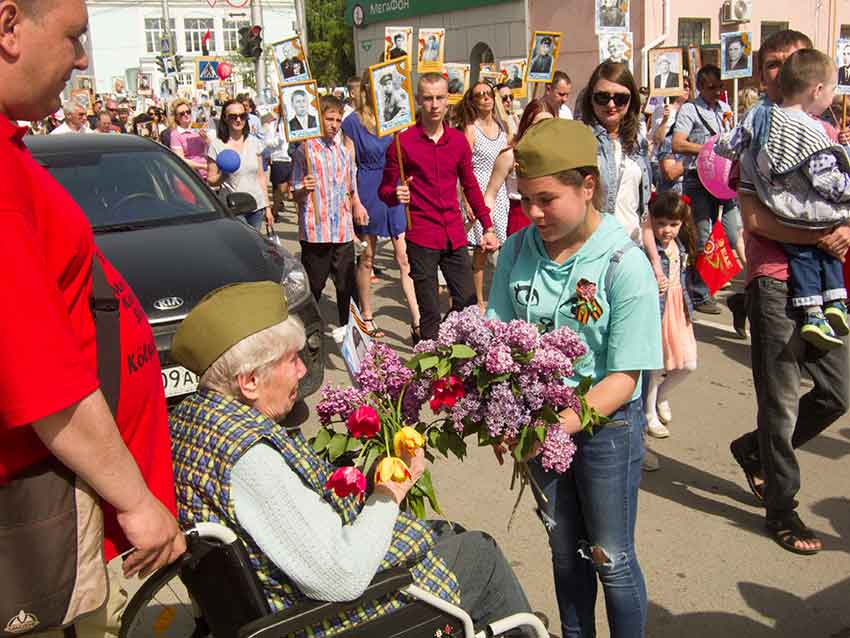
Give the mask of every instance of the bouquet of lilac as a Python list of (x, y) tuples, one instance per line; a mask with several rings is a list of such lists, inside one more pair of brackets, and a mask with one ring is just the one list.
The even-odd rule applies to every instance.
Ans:
[[(584, 430), (605, 421), (583, 398), (591, 382), (585, 378), (575, 387), (564, 382), (575, 375), (573, 365), (587, 350), (574, 331), (562, 327), (542, 335), (537, 325), (516, 319), (507, 323), (484, 318), (475, 306), (459, 312), (451, 313), (439, 328), (438, 339), (419, 342), (406, 365), (388, 346), (375, 342), (363, 361), (354, 388), (323, 388), (321, 401), (316, 408), (324, 427), (314, 440), (314, 448), (333, 460), (346, 452), (358, 453), (353, 466), (368, 470), (383, 452), (392, 460), (390, 441), (401, 440), (401, 445), (393, 445), (397, 458), (401, 450), (424, 446), (426, 458), (433, 459), (433, 450), (462, 459), (466, 454), (466, 439), (475, 436), (479, 445), (509, 444), (518, 463), (539, 449), (542, 467), (562, 474), (569, 468), (576, 448), (571, 436), (560, 427), (558, 412), (571, 407), (579, 416)], [(439, 512), (429, 474), (408, 493), (408, 505), (412, 511), (423, 518), (425, 499)], [(366, 407), (378, 414), (375, 427), (364, 431), (356, 414)], [(422, 409), (427, 402), (435, 418), (423, 422)], [(345, 422), (348, 432), (343, 434), (333, 430), (333, 422)], [(398, 480), (405, 480), (401, 458), (392, 461), (399, 469)], [(352, 467), (343, 470), (352, 476)]]

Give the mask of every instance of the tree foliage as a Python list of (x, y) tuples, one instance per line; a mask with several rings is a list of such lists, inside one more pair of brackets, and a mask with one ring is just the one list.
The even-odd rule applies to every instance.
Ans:
[(306, 0), (305, 7), (310, 68), (314, 78), (320, 86), (332, 87), (342, 85), (355, 71), (352, 29), (344, 23), (345, 0)]

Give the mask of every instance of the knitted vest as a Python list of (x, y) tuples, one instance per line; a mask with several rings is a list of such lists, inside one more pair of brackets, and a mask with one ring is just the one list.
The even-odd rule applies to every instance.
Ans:
[[(231, 497), (230, 474), (233, 466), (246, 451), (259, 442), (270, 445), (280, 453), (289, 467), (299, 476), (306, 486), (320, 494), (346, 524), (352, 523), (364, 505), (355, 498), (341, 499), (323, 486), (335, 468), (318, 457), (300, 432), (289, 432), (249, 406), (210, 390), (201, 389), (183, 401), (171, 414), (172, 447), (179, 519), (183, 527), (204, 521), (219, 522), (233, 530), (244, 544), (273, 611), (286, 609), (307, 599), (278, 567), (266, 557), (251, 537), (238, 523)], [(381, 570), (408, 563), (415, 583), (447, 601), (459, 604), (460, 595), (458, 581), (441, 559), (430, 551), (435, 541), (434, 533), (427, 524), (403, 512), (396, 520), (389, 549), (380, 566)], [(321, 624), (308, 629), (304, 635), (319, 638), (329, 637), (367, 621), (393, 612), (410, 600), (404, 594), (394, 594), (367, 603), (344, 615), (327, 619)]]

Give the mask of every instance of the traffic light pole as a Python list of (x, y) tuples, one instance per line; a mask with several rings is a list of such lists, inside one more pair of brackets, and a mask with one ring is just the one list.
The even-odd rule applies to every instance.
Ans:
[[(263, 100), (265, 99), (265, 91), (267, 83), (266, 78), (266, 66), (264, 56), (261, 51), (259, 58), (255, 60), (255, 67), (256, 89), (258, 97)], [(257, 26), (263, 27), (262, 10), (260, 4), (260, 0), (251, 0), (251, 24)]]
[[(163, 17), (164, 35), (159, 39), (168, 38), (170, 55), (174, 55), (176, 53), (175, 48), (176, 43), (173, 39), (170, 27), (170, 20), (168, 0), (161, 0), (161, 5)], [(176, 84), (177, 80), (175, 76), (174, 90), (172, 91), (171, 77), (166, 74), (165, 78), (169, 88), (170, 93), (176, 94)], [(161, 55), (164, 52), (160, 51)]]

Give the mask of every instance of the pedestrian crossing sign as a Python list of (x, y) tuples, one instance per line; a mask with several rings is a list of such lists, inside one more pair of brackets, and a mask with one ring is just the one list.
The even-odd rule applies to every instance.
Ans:
[(219, 59), (203, 57), (196, 60), (196, 76), (199, 82), (217, 81), (221, 79), (218, 74)]

